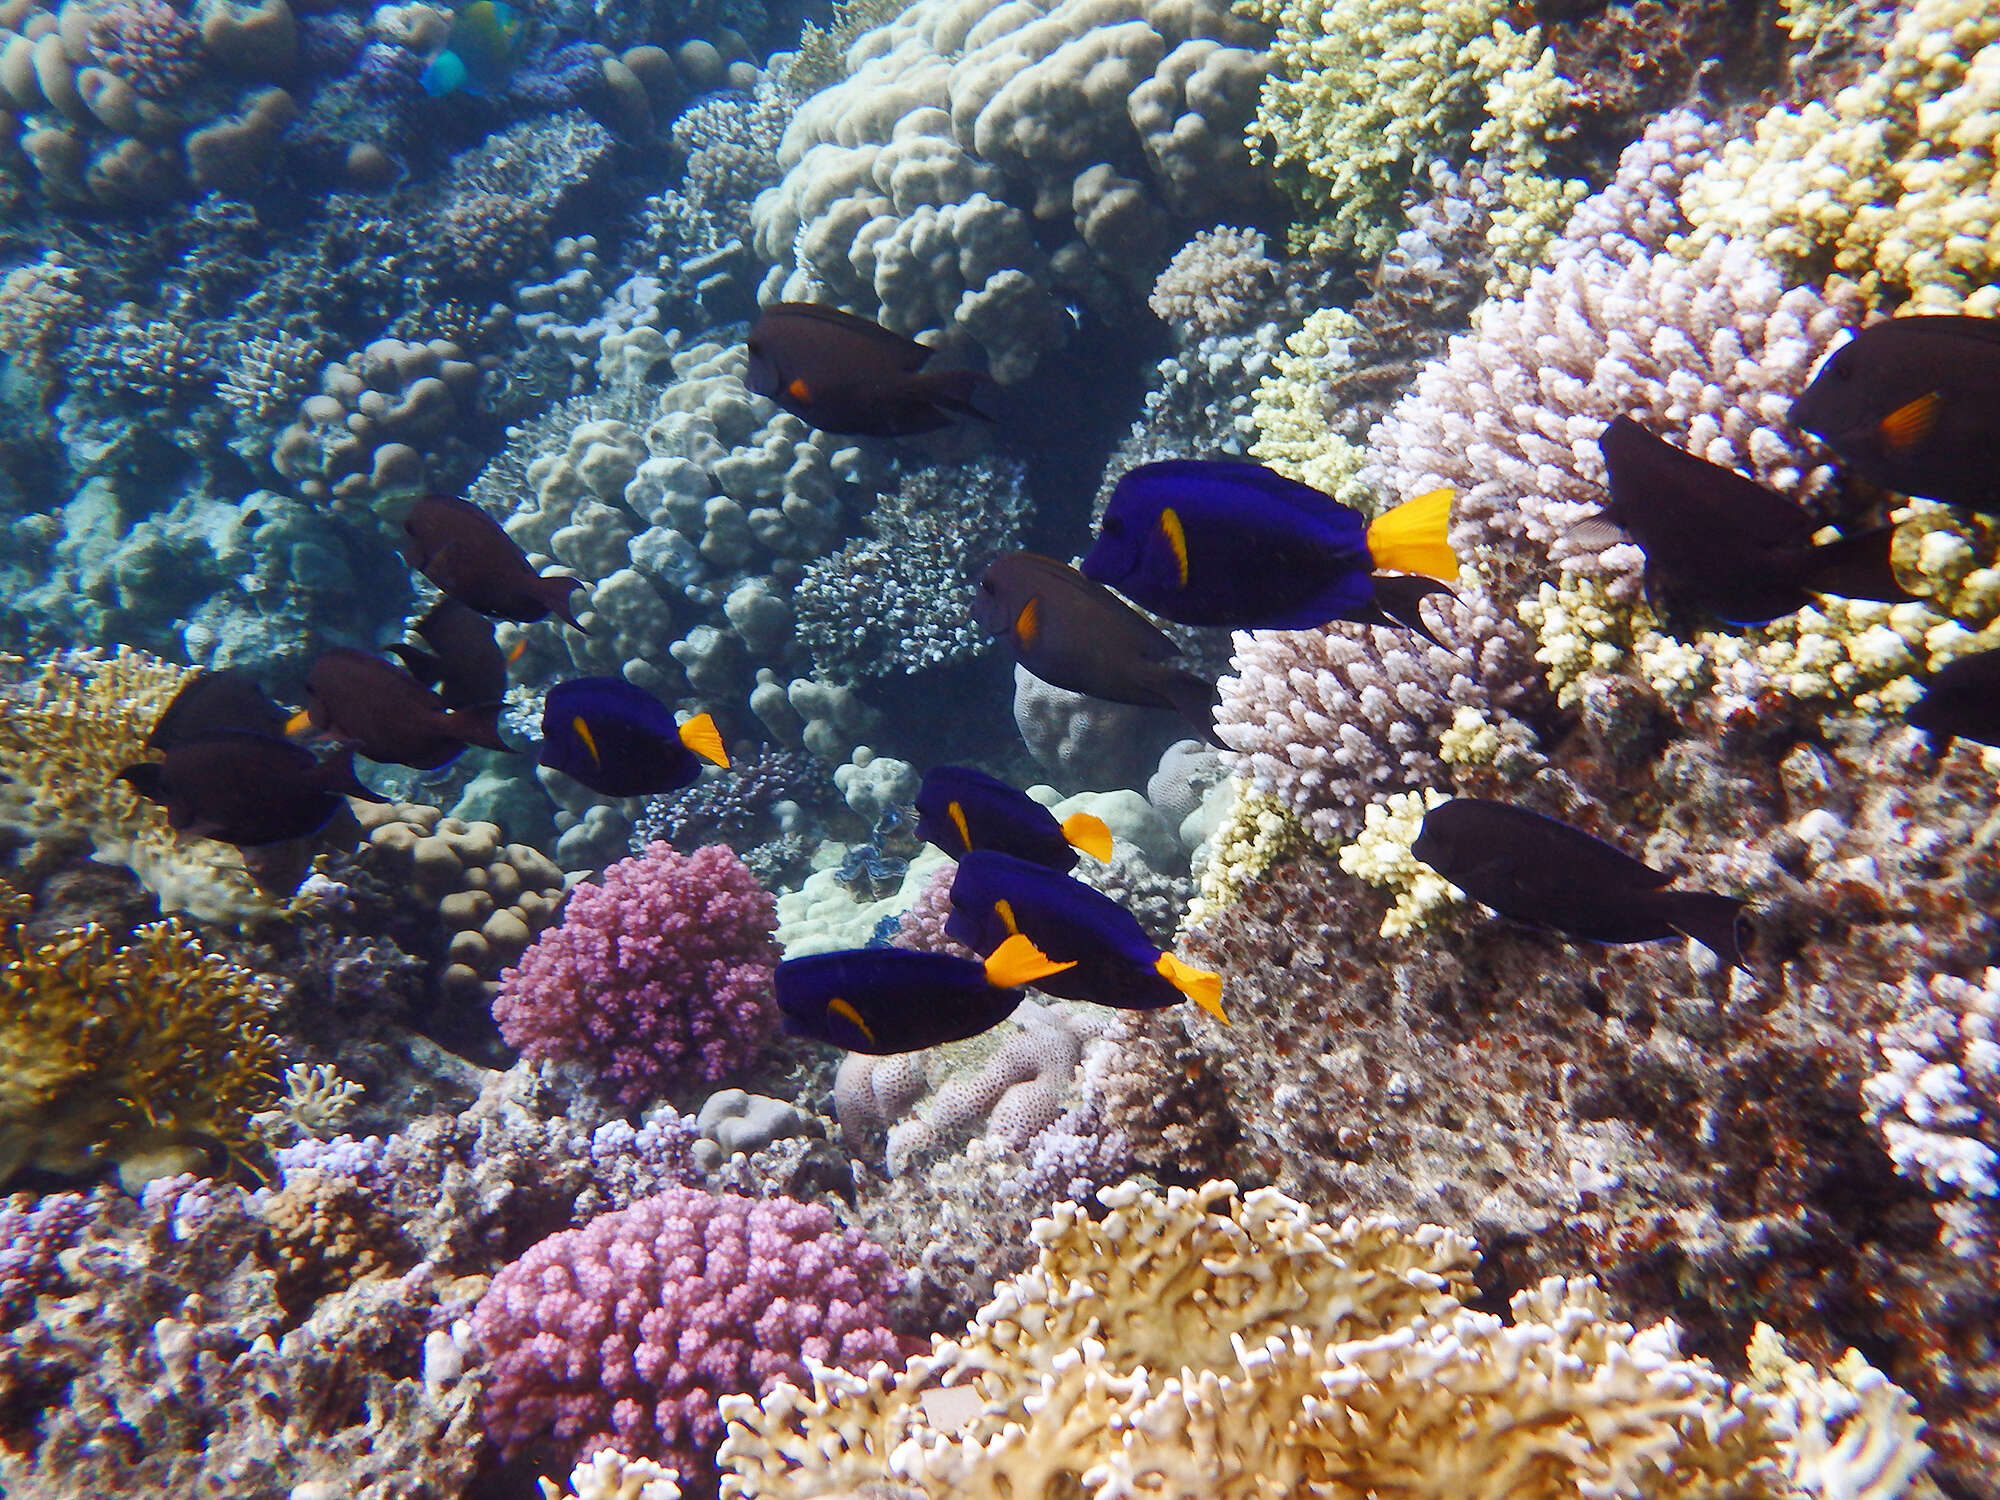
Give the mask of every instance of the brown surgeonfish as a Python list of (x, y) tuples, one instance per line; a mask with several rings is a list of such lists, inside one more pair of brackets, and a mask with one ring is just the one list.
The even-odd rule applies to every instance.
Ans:
[(493, 621), (450, 597), (439, 600), (414, 628), (424, 647), (401, 643), (387, 648), (419, 682), (435, 690), (446, 707), (492, 725), (494, 736), (507, 687), (508, 658), (496, 642)]
[(2000, 515), (2000, 319), (1958, 315), (1912, 315), (1872, 323), (1827, 357), (1790, 411), (1792, 423), (1824, 440), (1849, 470), (1883, 489)]
[(1515, 920), (1597, 943), (1622, 944), (1685, 936), (1699, 941), (1729, 965), (1746, 968), (1736, 937), (1742, 900), (1710, 892), (1662, 890), (1672, 878), (1582, 830), (1524, 808), (1474, 798), (1459, 798), (1442, 803), (1427, 813), (1411, 853), (1474, 899)]
[(352, 648), (333, 648), (315, 660), (306, 678), (307, 708), (287, 726), (293, 733), (306, 729), (347, 744), (371, 760), (429, 770), (445, 764), (470, 745), (506, 751), (491, 716), (448, 708), (439, 695), (397, 664)]
[(997, 558), (983, 573), (973, 601), (973, 618), (988, 635), (1006, 639), (1020, 665), (1043, 681), (1072, 692), (1122, 703), (1175, 710), (1195, 726), (1209, 743), (1220, 745), (1212, 724), (1215, 686), (1171, 661), (1180, 651), (1173, 641), (1112, 592), (1056, 558), (1017, 551)]
[(279, 843), (317, 832), (341, 809), (347, 796), (378, 803), (387, 800), (362, 785), (354, 774), (352, 749), (344, 747), (323, 761), (300, 745), (249, 731), (223, 729), (176, 743), (161, 760), (124, 767), (116, 776), (142, 796), (164, 806), (170, 825), (179, 833), (250, 847)]
[(538, 621), (552, 612), (581, 631), (569, 595), (586, 584), (580, 579), (563, 575), (537, 575), (517, 543), (496, 520), (478, 506), (454, 496), (430, 492), (418, 500), (404, 520), (406, 560), (447, 595), (487, 616), (521, 622)]
[(205, 670), (190, 677), (177, 692), (154, 725), (145, 742), (148, 749), (163, 752), (208, 734), (236, 730), (280, 739), (285, 731), (286, 715), (255, 679), (239, 668)]
[(1742, 475), (1702, 459), (1660, 439), (1629, 418), (1619, 416), (1600, 437), (1611, 497), (1601, 517), (1627, 533), (1646, 554), (1648, 581), (1670, 598), (1707, 610), (1732, 625), (1760, 624), (1795, 612), (1821, 593), (1891, 602), (1914, 598), (1898, 584), (1889, 560), (1894, 528), (1878, 528), (1818, 546), (1811, 540), (1817, 525), (1802, 507)]
[(980, 378), (973, 370), (923, 371), (933, 350), (858, 316), (813, 303), (778, 303), (764, 309), (749, 333), (747, 386), (814, 427), (837, 434), (904, 437), (950, 426), (956, 415), (992, 420), (972, 403)]
[(1929, 733), (1940, 744), (1955, 736), (1990, 745), (2000, 745), (2000, 650), (1989, 650), (1962, 657), (1937, 670), (1926, 684), (1924, 696), (1907, 710), (1907, 722)]

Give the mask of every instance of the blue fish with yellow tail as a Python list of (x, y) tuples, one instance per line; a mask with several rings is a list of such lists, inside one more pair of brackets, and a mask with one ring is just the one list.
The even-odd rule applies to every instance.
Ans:
[(975, 849), (997, 850), (1065, 873), (1076, 864), (1078, 850), (1108, 862), (1114, 849), (1111, 833), (1102, 820), (1083, 812), (1059, 822), (1048, 810), (1021, 791), (973, 768), (948, 765), (934, 767), (926, 774), (915, 799), (918, 835), (955, 859)]
[(456, 12), (444, 48), (431, 58), (418, 79), (426, 93), (437, 98), (459, 91), (481, 97), (502, 91), (514, 67), (522, 24), (512, 7), (501, 0), (473, 0)]
[(1409, 627), (1429, 636), (1416, 609), (1423, 596), (1442, 591), (1457, 575), (1457, 561), (1446, 537), (1452, 492), (1436, 489), (1370, 520), (1329, 496), (1256, 463), (1233, 460), (1173, 460), (1141, 465), (1122, 477), (1110, 497), (1095, 543), (1080, 567), (1085, 576), (1116, 589), (1146, 610), (1186, 625), (1303, 630), (1337, 620)]
[(665, 704), (620, 677), (589, 677), (560, 682), (548, 692), (544, 706), (539, 763), (564, 773), (601, 795), (620, 798), (672, 791), (694, 782), (705, 760), (727, 768), (729, 760), (713, 718), (704, 712), (678, 724)]
[(983, 962), (947, 955), (886, 947), (836, 951), (787, 960), (776, 966), (774, 988), (786, 1033), (875, 1056), (914, 1051), (974, 1036), (1002, 1022), (1023, 1000), (1022, 987), (1069, 967), (1052, 961), (1023, 936), (998, 945)]
[(1153, 1010), (1189, 999), (1226, 1023), (1220, 975), (1187, 965), (1150, 940), (1135, 916), (1110, 897), (1060, 872), (1002, 853), (975, 850), (960, 859), (951, 890), (951, 912), (945, 923), (946, 934), (979, 952), (992, 952), (1015, 933), (1026, 936), (1051, 959), (1074, 965), (1037, 982), (1037, 987), (1052, 995), (1124, 1009)]

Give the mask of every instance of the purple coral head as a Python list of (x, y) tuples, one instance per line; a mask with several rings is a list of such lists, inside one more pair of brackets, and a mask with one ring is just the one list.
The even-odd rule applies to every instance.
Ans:
[(543, 1240), (497, 1274), (472, 1316), (474, 1332), (492, 1358), (492, 1377), (480, 1405), (483, 1429), (511, 1457), (544, 1443), (581, 1459), (606, 1446), (676, 1465), (685, 1477), (711, 1471), (723, 1424), (716, 1409), (720, 1395), (761, 1394), (779, 1379), (804, 1380), (806, 1358), (861, 1372), (880, 1360), (899, 1365), (903, 1351), (885, 1324), (885, 1305), (901, 1284), (885, 1252), (854, 1230), (839, 1231), (826, 1207), (781, 1197), (766, 1202), (679, 1186)]
[(727, 846), (716, 844), (684, 856), (663, 843), (607, 868), (600, 884), (584, 882), (571, 893), (560, 925), (545, 931), (502, 978), (492, 1011), (506, 1041), (532, 1059), (574, 1060), (590, 1068), (623, 1105), (637, 1105), (677, 1086), (718, 1083), (751, 1063), (778, 1024), (771, 977), (780, 952), (774, 939), (775, 903)]

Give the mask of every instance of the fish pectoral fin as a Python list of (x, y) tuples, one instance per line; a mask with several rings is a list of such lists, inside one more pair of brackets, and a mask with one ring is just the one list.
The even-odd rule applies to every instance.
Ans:
[(1926, 440), (1934, 430), (1943, 402), (1941, 391), (1932, 390), (1893, 410), (1879, 422), (1878, 431), (1885, 445), (1895, 454), (1903, 454)]
[(1189, 561), (1184, 527), (1176, 511), (1169, 506), (1161, 512), (1159, 524), (1175, 560), (1178, 587), (1185, 589), (1189, 578)]
[(1023, 934), (1016, 932), (998, 946), (983, 962), (988, 983), (998, 988), (1016, 988), (1075, 966), (1073, 961), (1058, 962), (1052, 959)]
[(1566, 535), (1579, 549), (1596, 552), (1631, 541), (1630, 534), (1608, 515), (1601, 512), (1582, 519), (1568, 528)]
[(1039, 596), (1031, 596), (1018, 613), (1014, 626), (1017, 640), (1021, 646), (1031, 647), (1035, 644), (1039, 631)]
[(1156, 971), (1190, 1000), (1225, 1024), (1229, 1024), (1227, 1015), (1221, 1003), (1222, 977), (1216, 972), (1199, 969), (1184, 963), (1169, 953), (1162, 952), (1154, 964)]
[(1367, 546), (1374, 569), (1418, 574), (1453, 582), (1458, 576), (1459, 564), (1447, 537), (1453, 493), (1449, 488), (1436, 489), (1396, 506), (1371, 522), (1367, 530)]
[(853, 1026), (872, 1044), (878, 1044), (874, 1033), (856, 1007), (843, 997), (835, 996), (825, 1004), (828, 1017), (842, 1020)]
[(302, 708), (285, 721), (283, 732), (287, 735), (294, 735), (306, 733), (314, 727), (310, 711)]
[(593, 764), (602, 767), (602, 758), (596, 744), (594, 736), (586, 720), (581, 715), (571, 718), (571, 728), (590, 756)]
[(713, 716), (705, 712), (696, 715), (679, 726), (678, 735), (685, 748), (721, 767), (728, 768), (731, 764)]
[(1091, 814), (1079, 812), (1064, 820), (1060, 826), (1065, 839), (1075, 848), (1101, 861), (1109, 862), (1113, 855), (1114, 842), (1111, 832), (1103, 820)]

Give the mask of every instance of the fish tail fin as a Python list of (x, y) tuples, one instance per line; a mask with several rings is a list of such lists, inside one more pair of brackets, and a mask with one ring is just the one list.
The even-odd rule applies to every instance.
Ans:
[(1016, 932), (1001, 943), (984, 961), (987, 982), (997, 988), (1017, 988), (1074, 966), (1074, 961), (1060, 962), (1051, 959), (1024, 934)]
[(1101, 861), (1109, 862), (1113, 854), (1113, 836), (1103, 820), (1091, 814), (1079, 812), (1064, 820), (1061, 825), (1062, 834), (1072, 846)]
[(1375, 519), (1367, 528), (1367, 548), (1376, 569), (1419, 574), (1451, 582), (1458, 577), (1459, 564), (1447, 537), (1453, 492), (1448, 488), (1438, 488), (1396, 506)]
[(1740, 913), (1745, 903), (1740, 899), (1716, 893), (1697, 891), (1662, 891), (1657, 898), (1662, 904), (1665, 920), (1676, 930), (1700, 943), (1732, 967), (1748, 969), (1739, 942)]
[(398, 660), (410, 674), (427, 687), (435, 687), (442, 679), (442, 668), (437, 658), (426, 651), (404, 644), (394, 644), (385, 649)]
[(696, 715), (679, 726), (678, 733), (681, 742), (687, 749), (721, 767), (728, 768), (731, 764), (718, 728), (712, 716), (705, 712)]
[(377, 804), (384, 804), (392, 800), (369, 788), (360, 781), (354, 767), (354, 751), (351, 746), (342, 745), (331, 755), (320, 761), (312, 779), (322, 790)]
[(533, 594), (555, 614), (578, 632), (587, 636), (588, 632), (580, 623), (570, 600), (575, 591), (586, 586), (584, 580), (568, 575), (545, 575), (537, 578), (532, 588)]
[(1891, 603), (1907, 602), (1919, 597), (1906, 590), (1897, 579), (1890, 556), (1896, 527), (1880, 527), (1813, 548), (1808, 557), (1811, 568), (1804, 585), (1813, 592)]
[(1430, 629), (1421, 617), (1420, 606), (1423, 600), (1437, 594), (1457, 597), (1449, 585), (1436, 578), (1414, 573), (1378, 575), (1372, 580), (1377, 606), (1390, 621), (1414, 631), (1442, 649), (1450, 649)]
[(1198, 730), (1206, 742), (1219, 748), (1229, 748), (1218, 736), (1213, 723), (1213, 716), (1218, 697), (1217, 686), (1191, 672), (1176, 668), (1165, 672), (1160, 684), (1167, 698), (1177, 712)]
[(1218, 973), (1196, 968), (1181, 961), (1170, 953), (1162, 952), (1155, 963), (1155, 970), (1185, 996), (1227, 1025), (1228, 1017), (1221, 1003), (1222, 979)]
[(985, 378), (976, 371), (964, 369), (923, 372), (914, 377), (924, 397), (937, 406), (991, 423), (994, 417), (976, 405), (973, 398), (983, 386)]
[(469, 745), (505, 752), (511, 749), (499, 735), (498, 721), (501, 705), (494, 704), (447, 711), (445, 721), (453, 735)]

